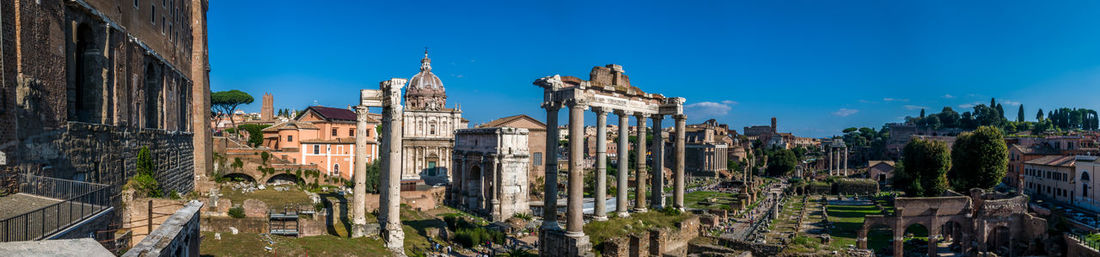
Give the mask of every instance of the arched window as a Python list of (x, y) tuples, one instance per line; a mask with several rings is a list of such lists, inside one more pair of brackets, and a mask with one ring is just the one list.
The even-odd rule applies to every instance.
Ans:
[(97, 72), (99, 59), (102, 55), (102, 50), (96, 44), (96, 38), (90, 26), (82, 23), (77, 29), (75, 58), (73, 58), (75, 70), (72, 86), (69, 90), (69, 120), (74, 121), (94, 123), (100, 123), (100, 113), (102, 98), (102, 80), (100, 72)]
[(1089, 176), (1087, 172), (1082, 172), (1081, 179), (1081, 181), (1088, 181), (1090, 180)]
[(332, 173), (336, 176), (340, 176), (339, 164), (334, 164)]
[(154, 64), (151, 63), (146, 65), (145, 78), (145, 111), (145, 128), (159, 128), (160, 120), (159, 115), (161, 109), (161, 93), (163, 86), (163, 80), (160, 69)]
[(436, 126), (435, 124), (431, 124), (430, 127), (430, 132), (428, 132), (432, 135), (435, 135), (436, 133)]

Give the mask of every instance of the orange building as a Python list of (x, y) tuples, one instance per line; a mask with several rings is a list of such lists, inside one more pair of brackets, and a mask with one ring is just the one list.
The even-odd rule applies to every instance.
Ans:
[[(352, 110), (319, 106), (311, 106), (295, 119), (263, 129), (264, 137), (264, 146), (272, 150), (274, 156), (298, 164), (311, 164), (317, 166), (321, 173), (330, 176), (339, 176), (350, 180), (354, 169), (356, 114)], [(378, 156), (378, 137), (375, 127), (380, 124), (378, 114), (373, 114), (368, 117), (368, 137), (367, 158), (368, 162), (373, 162)]]

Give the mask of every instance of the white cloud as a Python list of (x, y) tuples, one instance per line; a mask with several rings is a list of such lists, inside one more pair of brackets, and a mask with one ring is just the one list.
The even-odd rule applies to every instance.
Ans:
[(965, 109), (972, 108), (980, 104), (982, 104), (982, 102), (975, 102), (973, 103), (961, 104), (957, 106), (961, 108), (967, 108)]
[(728, 101), (733, 102), (728, 100), (727, 101), (721, 101), (724, 103), (711, 102), (701, 102), (690, 104), (685, 106), (685, 112), (692, 114), (690, 116), (711, 118), (717, 116), (723, 116), (733, 109), (728, 104), (724, 104)]
[(458, 78), (462, 78), (465, 76), (463, 74), (459, 74), (454, 77)]
[(1021, 103), (1016, 101), (1006, 100), (1002, 100), (999, 102), (1003, 104), (1002, 105), (1016, 106), (1021, 105)]
[(862, 103), (870, 103), (872, 102), (864, 99), (860, 99), (859, 102)]
[(954, 98), (956, 97), (950, 94), (946, 94), (942, 97), (948, 99), (950, 99)]
[(727, 105), (735, 105), (739, 104), (739, 102), (731, 100), (724, 100), (720, 103)]
[(896, 101), (901, 102), (907, 102), (910, 100), (908, 99), (891, 98), (887, 97), (888, 98), (883, 98), (883, 101), (890, 102)]
[(840, 108), (840, 109), (832, 113), (833, 115), (841, 117), (846, 117), (855, 114), (859, 112), (860, 111), (856, 109)]
[(904, 108), (910, 110), (928, 109), (929, 108), (924, 106), (910, 105), (905, 105)]

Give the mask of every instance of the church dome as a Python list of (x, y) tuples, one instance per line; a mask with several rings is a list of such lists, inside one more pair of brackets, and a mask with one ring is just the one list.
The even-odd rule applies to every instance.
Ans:
[(431, 72), (430, 58), (428, 58), (428, 54), (426, 50), (424, 57), (421, 61), (420, 72), (415, 75), (409, 80), (405, 95), (407, 108), (418, 110), (440, 110), (445, 106), (446, 100), (445, 90), (443, 84), (439, 78)]

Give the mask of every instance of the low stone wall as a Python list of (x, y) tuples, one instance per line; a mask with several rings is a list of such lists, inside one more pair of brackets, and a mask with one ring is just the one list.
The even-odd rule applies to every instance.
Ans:
[(1092, 248), (1085, 245), (1080, 241), (1074, 237), (1065, 233), (1063, 237), (1067, 246), (1066, 253), (1065, 257), (1100, 257), (1100, 251)]
[(783, 249), (783, 245), (769, 244), (760, 244), (738, 240), (719, 238), (717, 243), (721, 246), (736, 250), (747, 251), (752, 252), (752, 256), (777, 256)]
[(204, 231), (213, 232), (230, 233), (231, 231), (230, 227), (235, 228), (240, 232), (247, 233), (268, 233), (267, 218), (243, 218), (213, 217), (203, 217), (201, 220), (201, 230)]
[(123, 257), (180, 256), (197, 256), (199, 252), (200, 232), (200, 217), (199, 213), (202, 207), (202, 203), (198, 201), (191, 201), (173, 215), (157, 229), (147, 236), (133, 248), (126, 252)]
[(616, 256), (620, 257), (635, 256), (661, 256), (665, 254), (671, 254), (675, 256), (684, 256), (687, 254), (689, 241), (699, 236), (700, 226), (700, 217), (696, 215), (692, 215), (676, 225), (674, 228), (656, 229), (652, 229), (644, 233), (609, 239), (598, 246), (601, 252), (602, 256)]
[[(446, 188), (444, 187), (433, 187), (429, 189), (421, 191), (401, 191), (401, 203), (409, 206), (413, 209), (421, 211), (433, 209), (442, 205)], [(375, 211), (379, 208), (379, 194), (367, 194), (365, 204), (367, 212)]]

